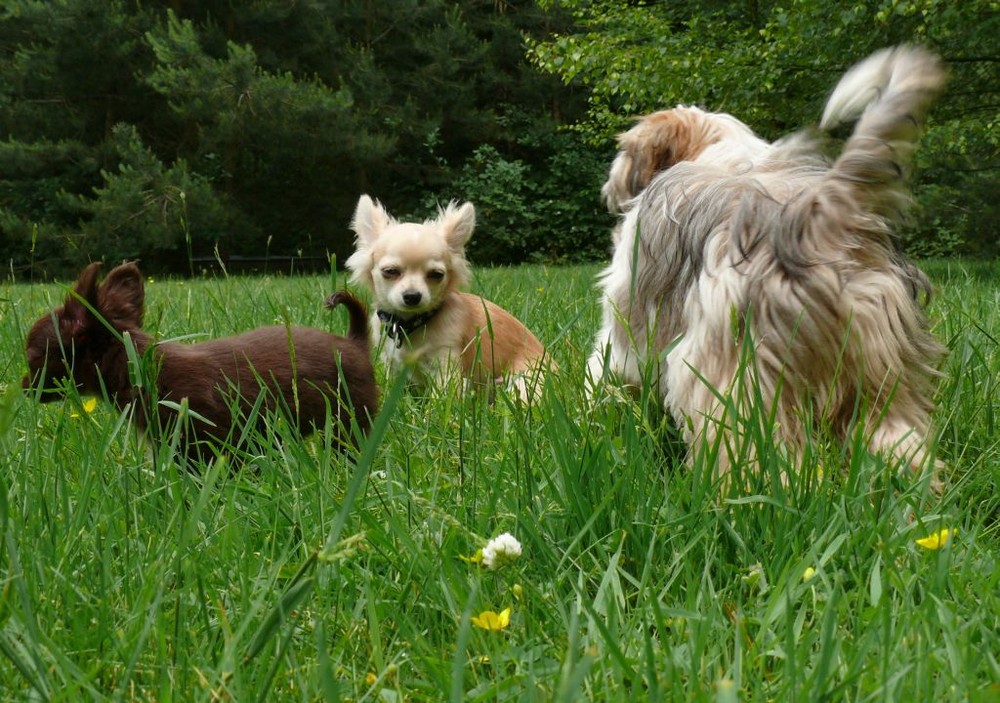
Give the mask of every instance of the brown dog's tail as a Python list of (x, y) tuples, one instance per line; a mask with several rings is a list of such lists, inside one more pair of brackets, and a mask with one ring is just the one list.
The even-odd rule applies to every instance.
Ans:
[(367, 348), (370, 343), (370, 335), (368, 312), (366, 306), (358, 299), (347, 291), (338, 291), (327, 298), (325, 307), (332, 309), (340, 305), (345, 306), (348, 310), (350, 321), (347, 337)]

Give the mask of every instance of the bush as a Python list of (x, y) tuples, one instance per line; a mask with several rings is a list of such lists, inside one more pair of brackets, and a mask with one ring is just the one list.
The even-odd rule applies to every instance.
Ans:
[(220, 199), (206, 178), (190, 171), (185, 161), (179, 160), (167, 168), (143, 142), (133, 126), (120, 125), (114, 128), (111, 141), (121, 160), (115, 172), (102, 171), (105, 186), (95, 189), (95, 198), (76, 198), (82, 217), (80, 247), (85, 259), (115, 262), (142, 257), (144, 269), (149, 271), (190, 270), (190, 256), (195, 255), (210, 255), (216, 247), (226, 249), (232, 231), (237, 229), (236, 218)]
[(608, 161), (604, 155), (596, 154), (571, 134), (565, 133), (549, 139), (546, 145), (521, 145), (530, 148), (546, 149), (551, 154), (534, 169), (520, 160), (507, 158), (491, 145), (480, 146), (458, 171), (448, 190), (438, 201), (456, 200), (474, 202), (477, 213), (477, 228), (469, 249), (470, 260), (482, 263), (512, 264), (527, 261), (546, 263), (582, 262), (606, 258), (613, 221), (600, 204), (598, 195)]

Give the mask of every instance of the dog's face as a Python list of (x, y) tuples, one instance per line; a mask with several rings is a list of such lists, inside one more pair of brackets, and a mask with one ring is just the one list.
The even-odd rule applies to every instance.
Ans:
[(92, 263), (79, 275), (73, 290), (62, 305), (39, 319), (28, 333), (26, 344), (28, 374), (22, 378), (22, 389), (37, 393), (39, 400), (46, 402), (63, 398), (68, 384), (73, 383), (81, 392), (98, 393), (101, 388), (96, 365), (112, 337), (108, 325), (118, 330), (141, 326), (144, 295), (141, 274), (134, 264), (125, 264), (114, 269), (99, 287), (97, 282), (101, 263)]
[(450, 204), (440, 212), (438, 218), (420, 223), (400, 223), (391, 218), (382, 206), (364, 194), (359, 200), (352, 226), (356, 234), (356, 252), (346, 261), (354, 282), (365, 284), (372, 290), (378, 307), (385, 311), (406, 316), (419, 314), (437, 308), (446, 294), (462, 286), (467, 282), (469, 271), (463, 248), (473, 232), (475, 221), (474, 206), (469, 202), (460, 207)]

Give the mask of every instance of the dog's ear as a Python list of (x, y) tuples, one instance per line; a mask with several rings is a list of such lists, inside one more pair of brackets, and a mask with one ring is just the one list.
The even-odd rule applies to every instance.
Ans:
[(70, 336), (75, 337), (85, 329), (92, 319), (92, 314), (88, 306), (96, 309), (98, 304), (98, 285), (97, 281), (101, 267), (101, 262), (92, 262), (79, 275), (73, 289), (73, 294), (68, 295), (64, 303), (60, 318), (64, 329)]
[(115, 327), (142, 327), (144, 308), (144, 287), (142, 275), (137, 265), (133, 261), (116, 267), (107, 275), (98, 292), (99, 310)]
[(351, 225), (352, 229), (356, 235), (358, 248), (364, 247), (369, 248), (390, 223), (391, 219), (383, 206), (365, 193), (359, 199)]
[(455, 252), (462, 251), (472, 235), (475, 225), (475, 208), (471, 202), (466, 202), (460, 208), (451, 202), (441, 213), (438, 220), (441, 231), (450, 249)]
[(356, 233), (355, 251), (345, 262), (347, 268), (352, 272), (351, 281), (371, 288), (373, 284), (371, 269), (373, 265), (372, 246), (391, 221), (389, 215), (381, 204), (365, 194), (360, 197), (351, 225), (352, 230)]
[(601, 190), (602, 197), (610, 214), (617, 215), (624, 213), (625, 203), (635, 196), (638, 191), (634, 191), (632, 158), (627, 151), (622, 150), (618, 152), (609, 171), (608, 178)]
[(643, 191), (657, 174), (683, 161), (695, 159), (708, 145), (717, 140), (704, 127), (701, 113), (684, 107), (652, 113), (641, 119), (637, 125), (618, 137), (619, 151), (611, 167), (608, 179), (602, 188), (602, 194), (611, 214), (620, 214), (626, 202)]

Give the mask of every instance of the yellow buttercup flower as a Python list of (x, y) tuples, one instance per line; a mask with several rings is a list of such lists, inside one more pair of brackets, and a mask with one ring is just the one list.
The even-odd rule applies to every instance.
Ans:
[(802, 574), (801, 579), (803, 583), (808, 581), (814, 576), (816, 572), (813, 567), (809, 566), (804, 570)]
[(916, 540), (916, 544), (928, 550), (938, 550), (947, 545), (953, 536), (958, 532), (957, 528), (943, 528), (937, 532), (926, 537)]
[(371, 686), (377, 682), (378, 678), (374, 672), (368, 672), (365, 678), (366, 685)]
[[(82, 401), (81, 406), (84, 412), (88, 414), (92, 413), (96, 409), (98, 402), (97, 398), (91, 397)], [(76, 418), (80, 417), (80, 414), (76, 412), (71, 412), (69, 417)]]
[(511, 609), (507, 608), (498, 614), (493, 611), (484, 611), (477, 616), (471, 617), (471, 623), (475, 626), (488, 631), (499, 631), (504, 629), (509, 626)]

